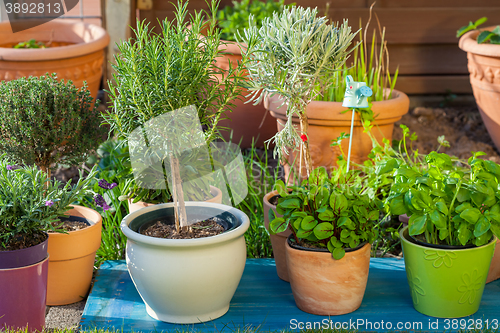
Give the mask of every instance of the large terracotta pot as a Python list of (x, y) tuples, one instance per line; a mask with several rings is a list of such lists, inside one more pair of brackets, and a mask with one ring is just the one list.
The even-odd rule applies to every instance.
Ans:
[[(253, 103), (247, 103), (248, 98), (244, 97), (251, 93), (247, 89), (243, 89), (242, 95), (241, 99), (232, 101), (235, 105), (232, 112), (226, 115), (231, 119), (226, 119), (219, 122), (219, 125), (230, 129), (221, 131), (225, 140), (238, 144), (241, 142), (240, 148), (248, 148), (252, 147), (252, 142), (255, 138), (254, 147), (263, 147), (265, 141), (273, 137), (277, 131), (275, 121), (268, 113), (262, 103), (255, 105)], [(223, 70), (229, 69), (229, 62), (235, 68), (242, 59), (241, 52), (236, 42), (222, 41), (220, 48), (228, 53), (220, 57), (216, 58), (216, 65)], [(232, 131), (232, 139), (231, 136), (231, 129)]]
[[(342, 132), (350, 134), (351, 112), (346, 112), (347, 108), (343, 107), (341, 102), (312, 101), (307, 107), (307, 112), (309, 127), (308, 131), (310, 152), (314, 167), (324, 166), (329, 170), (336, 165), (337, 158), (340, 154), (340, 148), (329, 146)], [(409, 97), (401, 91), (394, 90), (392, 99), (373, 103), (372, 109), (376, 118), (372, 133), (380, 144), (384, 137), (391, 142), (394, 123), (409, 111)], [(372, 142), (369, 136), (364, 131), (360, 118), (356, 114), (354, 124), (352, 142), (351, 161), (358, 163), (365, 161), (372, 148)], [(278, 123), (278, 131), (282, 130), (287, 119), (286, 114), (286, 105), (281, 106), (284, 101), (276, 95), (265, 100), (265, 106), (276, 119)], [(344, 153), (348, 153), (349, 140), (343, 140), (341, 146)], [(285, 177), (289, 180), (290, 169), (289, 165), (285, 165)], [(292, 152), (289, 156), (289, 163), (292, 164), (296, 155)], [(299, 127), (299, 118), (294, 116), (294, 124)], [(302, 176), (306, 175), (305, 169), (302, 169)]]
[(62, 305), (74, 303), (80, 301), (85, 298), (89, 290), (92, 278), (95, 256), (101, 242), (102, 216), (96, 211), (86, 207), (74, 205), (73, 208), (66, 212), (66, 215), (82, 217), (86, 219), (92, 226), (83, 229), (69, 232), (67, 234), (57, 233), (49, 233), (48, 251), (50, 256), (49, 265), (48, 285), (47, 296), (47, 305)]
[(286, 256), (291, 287), (297, 307), (303, 311), (318, 315), (340, 315), (355, 311), (361, 304), (367, 284), (369, 269), (371, 245), (367, 243), (356, 251), (347, 252), (341, 260), (335, 260), (330, 252), (323, 252), (291, 248), (287, 240), (286, 245)]
[(0, 328), (8, 327), (16, 330), (26, 328), (29, 332), (36, 331), (41, 332), (45, 324), (46, 296), (47, 288), (48, 257), (47, 252), (48, 236), (44, 242), (31, 247), (19, 250), (9, 251), (0, 251)]
[[(270, 234), (270, 236), (277, 273), (279, 278), (287, 282), (289, 282), (285, 251), (285, 242), (287, 237), (291, 234), (291, 230), (287, 230), (276, 234)], [(276, 206), (270, 203), (269, 200), (274, 197), (278, 195), (278, 191), (273, 191), (266, 194), (263, 199), (264, 213), (264, 221), (266, 229), (269, 230), (269, 210), (273, 210), (276, 215), (280, 218), (280, 214), (276, 214)]]
[[(13, 34), (8, 21), (0, 23), (0, 81), (17, 79), (21, 77), (38, 76), (56, 72), (59, 79), (72, 80), (76, 87), (83, 87), (83, 81), (87, 81), (88, 88), (95, 99), (100, 85), (103, 70), (104, 50), (108, 45), (110, 40), (108, 33), (101, 27), (79, 21), (56, 19), (47, 23), (25, 30)], [(54, 44), (62, 46), (39, 49), (15, 49), (11, 47), (20, 42), (31, 39), (46, 42), (52, 40)]]
[[(128, 199), (129, 213), (132, 213), (138, 210), (143, 208), (148, 207), (155, 205), (155, 204), (142, 201), (140, 201), (133, 203), (133, 199)], [(219, 203), (220, 205), (222, 202), (222, 191), (214, 186), (210, 186), (211, 193), (213, 197), (203, 202)]]
[[(468, 62), (468, 68), (470, 75), (470, 81), (479, 111), (487, 129), (497, 149), (500, 149), (500, 45), (486, 44), (478, 44), (476, 40), (479, 33), (478, 31), (471, 31), (462, 36), (459, 41), (459, 47), (463, 50), (467, 52)], [(491, 30), (495, 27), (489, 27), (484, 30)]]

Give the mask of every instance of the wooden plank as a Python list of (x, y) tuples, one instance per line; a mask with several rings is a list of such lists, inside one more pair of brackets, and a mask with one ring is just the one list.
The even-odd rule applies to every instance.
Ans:
[[(380, 8), (406, 8), (429, 7), (447, 7), (451, 8), (464, 7), (498, 7), (500, 1), (496, 0), (476, 0), (472, 1), (468, 0), (404, 0), (376, 0), (376, 2), (375, 7)], [(370, 4), (374, 2), (375, 0), (368, 0), (367, 2)], [(337, 7), (335, 1), (331, 6)]]
[(453, 74), (468, 74), (467, 63), (467, 54), (458, 48), (457, 44), (406, 44), (400, 45), (388, 45), (389, 55), (389, 69), (393, 74), (398, 66), (400, 75), (414, 75)]
[[(362, 303), (359, 309), (352, 313), (338, 316), (318, 316), (305, 313), (296, 307), (289, 283), (280, 280), (277, 276), (273, 259), (247, 259), (245, 270), (235, 294), (231, 301), (229, 311), (222, 317), (207, 323), (185, 325), (164, 323), (153, 319), (147, 315), (145, 306), (128, 274), (125, 261), (105, 261), (98, 270), (92, 290), (89, 296), (82, 316), (81, 325), (82, 330), (107, 329), (138, 332), (220, 332), (222, 327), (224, 331), (241, 331), (259, 327), (258, 332), (301, 331), (298, 327), (293, 327), (299, 322), (321, 325), (325, 320), (328, 325), (333, 324), (333, 328), (344, 323), (344, 330), (375, 331), (384, 332), (396, 330), (398, 322), (421, 323), (405, 331), (445, 332), (445, 320), (432, 318), (419, 313), (413, 307), (403, 260), (391, 258), (371, 258), (368, 282)], [(486, 284), (478, 312), (474, 316), (464, 317), (466, 321), (473, 318), (482, 318), (483, 323), (487, 320), (498, 319), (500, 280)], [(429, 327), (430, 321), (437, 323), (436, 327)], [(349, 323), (359, 324), (353, 328)], [(382, 319), (386, 325), (380, 326)], [(387, 329), (389, 322), (392, 329)], [(365, 323), (372, 322), (371, 327)]]
[(462, 94), (472, 94), (472, 89), (470, 85), (469, 76), (467, 75), (437, 75), (433, 76), (427, 75), (420, 75), (416, 76), (401, 76), (397, 78), (396, 89), (404, 92), (407, 94), (445, 94), (449, 93)]

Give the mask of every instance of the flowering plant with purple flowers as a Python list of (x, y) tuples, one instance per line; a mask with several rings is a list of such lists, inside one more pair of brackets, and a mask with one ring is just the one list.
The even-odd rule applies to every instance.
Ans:
[(63, 216), (73, 203), (81, 201), (85, 195), (93, 195), (91, 184), (97, 174), (97, 167), (93, 168), (85, 178), (81, 172), (79, 181), (75, 184), (68, 183), (64, 184), (56, 180), (51, 180), (48, 175), (35, 166), (23, 166), (15, 165), (2, 154), (0, 160), (0, 251), (10, 248), (11, 243), (21, 238), (28, 239), (46, 231), (62, 232), (58, 228), (59, 217)]

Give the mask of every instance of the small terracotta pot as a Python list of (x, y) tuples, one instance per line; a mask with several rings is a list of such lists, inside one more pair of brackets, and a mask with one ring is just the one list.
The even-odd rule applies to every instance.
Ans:
[(496, 280), (500, 278), (500, 239), (498, 240), (497, 240), (495, 248), (494, 253), (490, 266), (488, 274), (486, 281), (486, 283), (489, 283)]
[(292, 248), (286, 240), (286, 258), (292, 291), (297, 307), (303, 311), (317, 315), (339, 315), (352, 312), (359, 308), (363, 299), (368, 277), (371, 245), (367, 243), (359, 249), (345, 254), (344, 259), (334, 260), (330, 252), (322, 252), (301, 250)]
[[(463, 50), (467, 52), (468, 64), (468, 68), (470, 75), (470, 81), (478, 108), (484, 123), (497, 149), (500, 149), (500, 114), (499, 110), (500, 96), (500, 45), (488, 44), (478, 44), (476, 39), (480, 31), (470, 31), (462, 36), (459, 41), (459, 47)], [(490, 27), (483, 30), (492, 30), (496, 27)]]
[(83, 229), (69, 232), (67, 234), (57, 233), (49, 233), (48, 251), (50, 256), (48, 281), (47, 300), (47, 305), (62, 305), (74, 303), (80, 301), (85, 298), (89, 290), (92, 278), (94, 263), (96, 252), (100, 246), (101, 242), (102, 216), (96, 211), (86, 207), (74, 205), (73, 208), (66, 212), (66, 215), (77, 216), (85, 218), (91, 223), (91, 226)]
[[(139, 201), (135, 203), (132, 203), (133, 199), (128, 199), (129, 211), (129, 213), (132, 213), (140, 209), (151, 206), (155, 205), (155, 204), (142, 201)], [(210, 186), (210, 191), (213, 196), (212, 198), (205, 201), (204, 202), (218, 203), (221, 204), (222, 202), (222, 191), (216, 187), (212, 186)]]
[[(287, 282), (289, 282), (285, 251), (285, 242), (287, 237), (291, 234), (291, 230), (287, 230), (281, 233), (273, 234), (270, 233), (270, 238), (273, 251), (273, 255), (275, 262), (277, 273), (279, 278)], [(278, 195), (278, 191), (273, 191), (266, 194), (263, 199), (264, 213), (264, 221), (266, 229), (269, 231), (269, 222), (270, 224), (269, 215), (269, 210), (273, 210), (277, 217), (281, 217), (282, 216), (276, 213), (276, 206), (271, 204), (269, 201), (273, 197)]]
[[(219, 122), (219, 125), (230, 129), (220, 131), (227, 142), (231, 139), (232, 143), (240, 144), (240, 148), (248, 148), (252, 147), (252, 142), (255, 137), (254, 147), (263, 147), (265, 142), (276, 134), (277, 129), (275, 120), (268, 113), (262, 103), (255, 105), (246, 98), (251, 93), (247, 89), (243, 89), (241, 99), (231, 101), (235, 106), (231, 113), (225, 114), (231, 119), (225, 119)], [(235, 69), (242, 60), (241, 51), (236, 42), (226, 41), (222, 40), (219, 48), (226, 54), (216, 58), (216, 66), (224, 70), (228, 70), (230, 62)], [(231, 136), (231, 131), (232, 129), (232, 139)]]
[[(341, 155), (339, 146), (331, 147), (331, 143), (343, 132), (350, 134), (351, 112), (346, 112), (347, 108), (342, 106), (341, 102), (312, 101), (307, 107), (307, 113), (309, 128), (308, 132), (310, 153), (314, 167), (324, 166), (329, 170), (336, 165), (337, 157)], [(394, 125), (409, 109), (409, 99), (407, 95), (397, 90), (393, 90), (393, 99), (373, 103), (372, 109), (376, 118), (372, 133), (379, 143), (385, 138), (391, 141)], [(369, 136), (364, 131), (359, 115), (356, 114), (353, 131), (351, 155), (351, 161), (361, 164), (366, 159), (372, 148), (372, 142)], [(283, 100), (276, 95), (265, 100), (264, 105), (277, 120), (279, 132), (283, 129), (287, 120), (286, 113), (287, 105), (282, 106)], [(291, 152), (289, 156), (289, 165), (285, 165), (285, 179), (289, 179), (290, 167), (295, 158), (295, 153)], [(348, 153), (349, 140), (343, 140), (341, 147), (344, 154)], [(299, 129), (299, 117), (294, 117), (293, 124)], [(306, 175), (305, 167), (302, 169), (302, 176)]]
[[(89, 90), (95, 100), (100, 85), (103, 71), (104, 49), (108, 46), (110, 39), (108, 33), (102, 28), (98, 26), (71, 20), (56, 19), (29, 29), (13, 33), (8, 21), (0, 23), (0, 81), (4, 80), (8, 81), (22, 77), (45, 75), (47, 73), (56, 73), (59, 79), (71, 80), (78, 89), (83, 86), (83, 82), (87, 81)], [(40, 49), (13, 49), (12, 45), (32, 39), (47, 42), (51, 40), (62, 46)], [(27, 25), (32, 26), (31, 20)]]
[(6, 327), (16, 330), (27, 327), (30, 332), (36, 331), (41, 332), (45, 324), (47, 282), (48, 264), (48, 256), (45, 259), (32, 265), (14, 268), (0, 269), (0, 326), (2, 329)]

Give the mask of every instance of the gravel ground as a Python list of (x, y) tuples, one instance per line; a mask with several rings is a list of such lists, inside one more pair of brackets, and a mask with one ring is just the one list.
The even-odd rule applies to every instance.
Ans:
[(85, 300), (73, 304), (61, 306), (47, 306), (46, 325), (46, 329), (77, 329), (79, 325), (80, 321), (85, 305), (86, 301)]

